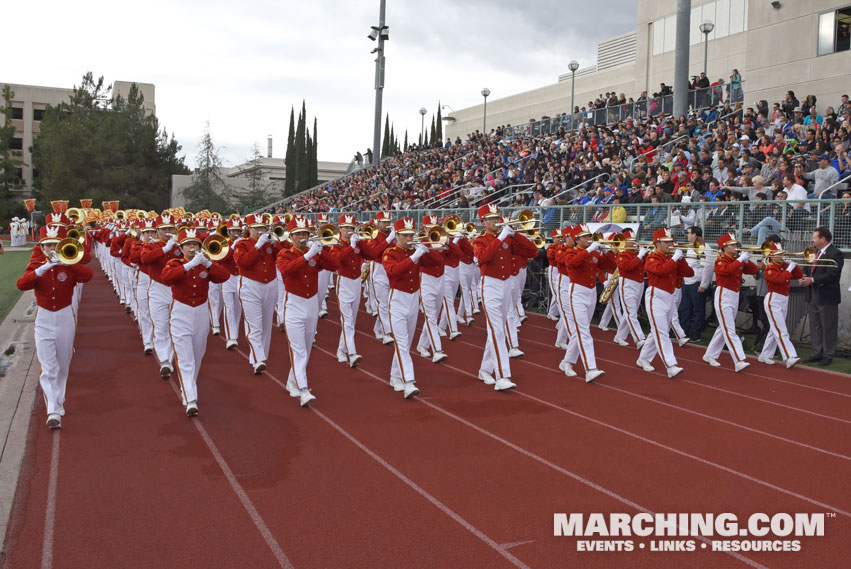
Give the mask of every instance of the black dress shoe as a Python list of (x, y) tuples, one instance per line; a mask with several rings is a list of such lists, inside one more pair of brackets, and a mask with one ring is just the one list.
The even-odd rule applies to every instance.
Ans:
[(807, 360), (807, 363), (812, 363), (819, 362), (823, 359), (822, 358), (821, 356), (810, 356), (810, 359)]
[(824, 357), (819, 363), (820, 366), (829, 366), (832, 362), (833, 357)]

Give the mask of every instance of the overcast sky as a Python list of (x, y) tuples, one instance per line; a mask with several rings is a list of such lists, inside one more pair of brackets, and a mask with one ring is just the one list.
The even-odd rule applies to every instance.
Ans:
[[(47, 0), (40, 2), (13, 2), (4, 7), (3, 42), (7, 52), (0, 69), (0, 81), (71, 88), (88, 70), (110, 82), (117, 80), (145, 82), (156, 85), (156, 108), (161, 124), (177, 136), (190, 167), (194, 166), (197, 146), (207, 120), (226, 166), (247, 160), (255, 142), (265, 156), (267, 134), (274, 137), (274, 157), (284, 156), (290, 108), (305, 99), (310, 123), (318, 117), (319, 160), (348, 162), (356, 151), (372, 146), (374, 107), (374, 45), (367, 37), (370, 26), (378, 24), (379, 0), (235, 1), (156, 0), (86, 4)], [(597, 42), (635, 29), (636, 0), (609, 0), (597, 3), (577, 0), (387, 0), (386, 24), (390, 26), (390, 41), (385, 44), (386, 74), (382, 115), (389, 114), (402, 143), (406, 128), (411, 142), (420, 134), (420, 107), (427, 107), (426, 129), (440, 101), (458, 110), (481, 102), (481, 87), (489, 87), (492, 100), (555, 82), (572, 58), (584, 66), (595, 64)]]

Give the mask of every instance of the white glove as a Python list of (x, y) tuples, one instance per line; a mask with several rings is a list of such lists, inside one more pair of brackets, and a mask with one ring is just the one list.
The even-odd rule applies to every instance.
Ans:
[(205, 267), (209, 268), (212, 264), (212, 260), (202, 253), (196, 253), (195, 258), (200, 258), (200, 263), (204, 265)]
[(396, 238), (396, 233), (395, 229), (391, 229), (391, 230), (386, 239), (387, 243), (392, 243)]
[(48, 271), (54, 267), (60, 265), (61, 263), (57, 261), (53, 261), (40, 266), (34, 271), (37, 277), (40, 277)]
[(460, 233), (453, 238), (452, 242), (457, 245), (463, 237)]
[(742, 252), (737, 259), (738, 262), (742, 263), (746, 263), (749, 259), (749, 254), (746, 252)]
[(174, 238), (170, 238), (169, 240), (163, 248), (164, 252), (170, 252), (174, 247), (178, 245), (177, 241)]
[(791, 261), (786, 270), (791, 273), (792, 273), (797, 266), (797, 264), (793, 261), (792, 263)]
[(197, 266), (202, 264), (201, 259), (201, 255), (196, 253), (192, 260), (189, 261), (183, 265), (186, 272)]
[(240, 237), (238, 238), (237, 238), (233, 241), (232, 245), (234, 245), (234, 246), (244, 238)]
[(131, 229), (127, 229), (124, 233), (126, 236), (130, 236), (131, 234)]
[(304, 256), (307, 261), (312, 258), (321, 252), (322, 246), (319, 241), (313, 241)]
[(502, 229), (498, 237), (500, 241), (505, 241), (505, 239), (509, 237), (514, 235), (514, 231), (512, 227), (507, 225), (502, 228)]
[(268, 233), (263, 233), (260, 237), (255, 245), (255, 248), (259, 250), (261, 248), (270, 240), (270, 237)]
[(672, 260), (676, 262), (683, 258), (684, 254), (682, 249), (677, 249), (673, 255)]
[(352, 248), (356, 248), (358, 243), (360, 239), (359, 235), (357, 233), (353, 233), (350, 238), (350, 244)]
[(592, 253), (600, 249), (601, 245), (601, 244), (597, 242), (593, 242), (587, 249), (588, 253)]
[(649, 250), (644, 247), (640, 247), (640, 248), (637, 255), (639, 259), (643, 259), (647, 254)]
[(428, 252), (428, 248), (422, 243), (416, 245), (415, 251), (411, 257), (413, 262), (417, 263), (420, 258)]

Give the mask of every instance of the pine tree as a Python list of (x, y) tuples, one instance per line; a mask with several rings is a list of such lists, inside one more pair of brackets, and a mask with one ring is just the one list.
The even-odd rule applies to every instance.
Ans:
[(443, 139), (442, 118), (440, 101), (438, 105), (436, 125), (436, 140), (442, 144)]
[(312, 152), (309, 158), (310, 169), (309, 188), (318, 185), (318, 154), (317, 147), (318, 149), (317, 136), (317, 120), (315, 116), (314, 119), (312, 145)]
[(404, 143), (404, 152), (407, 152), (408, 148), (408, 133), (407, 128), (405, 132)]
[(285, 162), (285, 188), (284, 192), (285, 196), (292, 195), (295, 191), (296, 152), (295, 137), (295, 130), (294, 107), (291, 107), (291, 114), (289, 124)]
[(388, 154), (391, 156), (395, 155), (396, 151), (397, 143), (394, 130), (394, 125), (391, 124), (390, 135), (390, 146)]
[(222, 162), (211, 134), (209, 122), (207, 122), (200, 143), (199, 153), (196, 159), (196, 169), (192, 176), (192, 183), (181, 192), (186, 202), (186, 208), (191, 211), (196, 211), (203, 209), (222, 212), (232, 211), (230, 200), (232, 192), (222, 175)]
[(432, 120), (430, 130), (430, 139), (432, 146), (435, 143), (437, 134), (436, 129), (434, 116), (432, 116)]
[(307, 189), (306, 170), (307, 172), (305, 156), (306, 130), (305, 124), (306, 120), (306, 112), (305, 103), (303, 100), (303, 105), (298, 120), (295, 138), (296, 142), (295, 148), (296, 156), (296, 165), (294, 173), (294, 184), (296, 193)]
[(389, 156), (390, 137), (389, 124), (389, 114), (387, 114), (385, 122), (385, 126), (383, 140), (382, 142), (381, 155), (383, 157)]

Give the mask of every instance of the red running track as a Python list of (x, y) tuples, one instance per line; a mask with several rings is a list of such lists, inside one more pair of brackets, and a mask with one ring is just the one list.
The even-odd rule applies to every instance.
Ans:
[[(849, 377), (754, 363), (745, 374), (733, 374), (728, 358), (719, 370), (700, 362), (700, 348), (677, 348), (682, 380), (635, 368), (636, 350), (611, 344), (611, 334), (595, 332), (599, 364), (608, 374), (590, 386), (556, 370), (563, 351), (555, 349), (552, 322), (532, 314), (519, 335), (526, 355), (511, 362), (518, 389), (498, 394), (475, 379), (485, 336), (480, 324), (460, 328), (464, 336), (443, 345), (450, 359), (439, 365), (414, 355), (421, 396), (407, 402), (387, 385), (392, 346), (383, 346), (371, 336), (372, 319), (361, 311), (357, 341), (364, 360), (357, 371), (335, 361), (340, 329), (335, 305), (321, 323), (308, 373), (317, 401), (305, 410), (281, 388), (289, 367), (285, 337), (275, 331), (268, 374), (253, 376), (243, 347), (228, 353), (220, 339), (211, 336), (199, 383), (200, 418), (186, 419), (174, 386), (159, 379), (155, 361), (142, 355), (137, 330), (118, 305), (106, 280), (99, 274), (84, 291), (63, 429), (57, 434), (45, 429), (43, 404), (37, 404), (3, 560), (3, 567), (390, 567), (748, 567), (792, 568), (839, 567), (851, 556), (851, 437), (851, 384)], [(641, 550), (606, 553), (578, 552), (575, 537), (553, 537), (553, 512), (733, 512), (742, 519), (755, 512), (828, 513), (825, 537), (801, 537), (801, 552), (730, 554), (701, 549), (684, 554)]]

